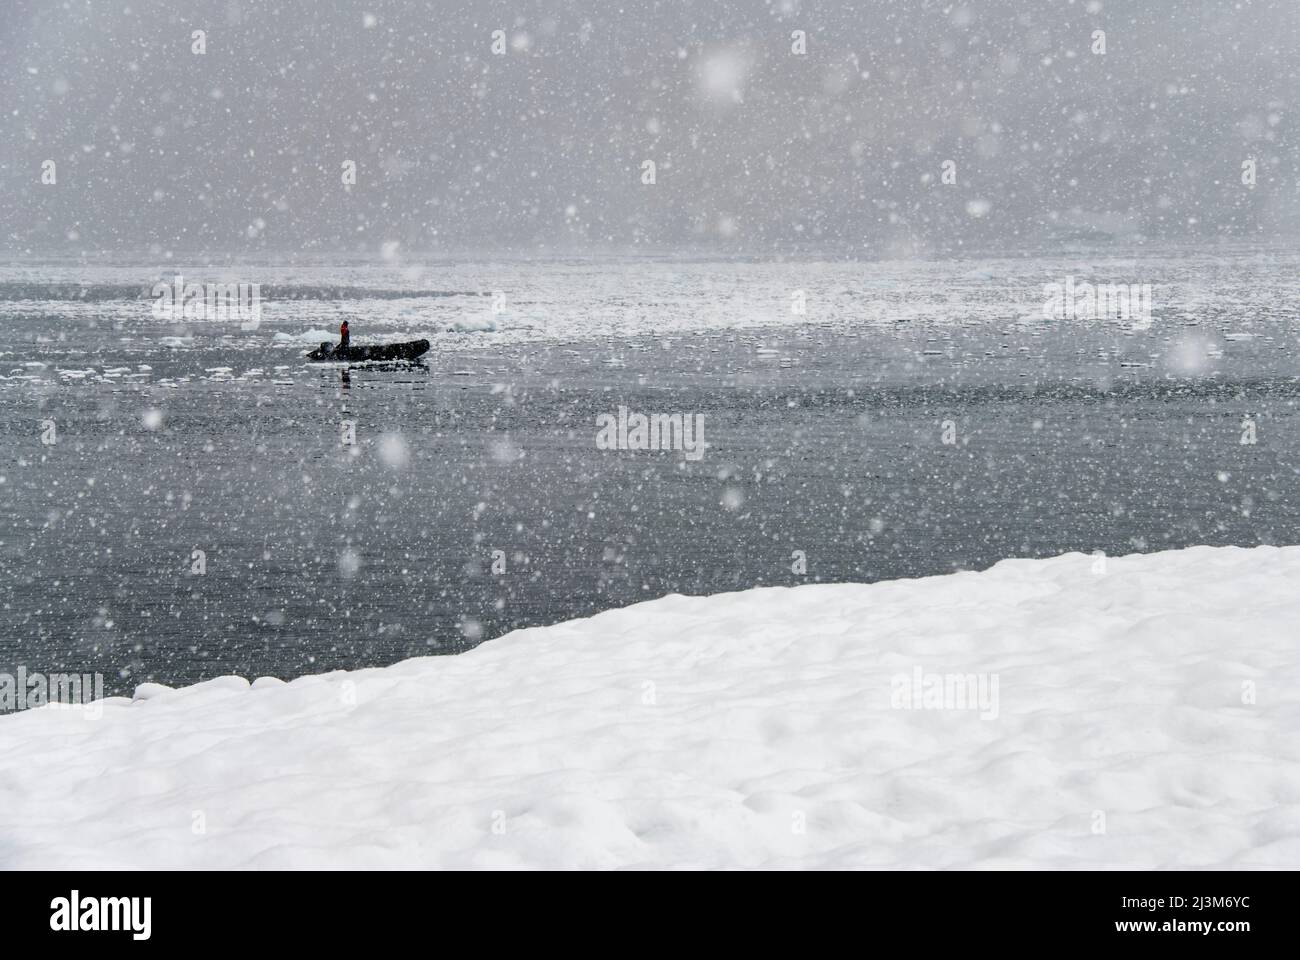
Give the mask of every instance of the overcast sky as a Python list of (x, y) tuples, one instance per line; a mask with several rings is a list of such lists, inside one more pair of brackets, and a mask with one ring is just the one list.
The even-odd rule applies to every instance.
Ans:
[[(701, 247), (761, 255), (814, 251), (869, 256), (1033, 246), (1071, 237), (1287, 236), (1300, 232), (1300, 198), (1295, 103), (1300, 87), (1300, 1), (1013, 0), (964, 4), (909, 2), (607, 2), (566, 3), (126, 0), (58, 3), (2, 1), (0, 42), (0, 252), (378, 252), (386, 242), (414, 251), (685, 249)], [(1256, 187), (1242, 184), (1242, 162), (1257, 163)], [(356, 185), (342, 183), (344, 161), (356, 162)], [(793, 31), (806, 33), (806, 53), (793, 52)], [(54, 160), (55, 184), (41, 183), (46, 160)], [(206, 53), (194, 54), (194, 30), (204, 30)], [(643, 184), (645, 160), (655, 162), (655, 184)], [(945, 160), (952, 160), (956, 184), (941, 182)], [(1093, 53), (1096, 30), (1104, 30), (1106, 54)], [(492, 52), (495, 30), (504, 31), (505, 53)]]

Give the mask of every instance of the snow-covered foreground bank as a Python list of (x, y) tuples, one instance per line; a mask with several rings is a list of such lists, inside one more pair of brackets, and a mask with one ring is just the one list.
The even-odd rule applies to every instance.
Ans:
[[(99, 719), (47, 708), (0, 718), (0, 865), (27, 868), (81, 865), (579, 867), (656, 866), (876, 867), (947, 866), (1149, 867), (1298, 865), (1300, 850), (1300, 548), (1195, 549), (1098, 561), (1078, 554), (923, 580), (763, 589), (705, 598), (668, 597), (578, 621), (512, 633), (459, 656), (406, 661), (393, 667), (252, 684), (233, 678), (106, 702)], [(935, 674), (973, 675), (976, 703), (927, 709)]]

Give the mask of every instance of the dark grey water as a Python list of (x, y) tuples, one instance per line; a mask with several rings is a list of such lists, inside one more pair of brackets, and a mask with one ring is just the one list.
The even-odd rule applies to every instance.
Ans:
[[(520, 626), (555, 622), (674, 592), (701, 594), (767, 585), (914, 577), (1075, 550), (1121, 554), (1197, 544), (1300, 543), (1299, 365), (1290, 326), (1235, 340), (1205, 326), (1164, 323), (1137, 335), (1114, 328), (998, 328), (776, 329), (435, 349), (426, 368), (391, 370), (306, 368), (297, 346), (268, 347), (253, 375), (229, 379), (229, 353), (218, 340), (147, 356), (103, 337), (84, 378), (27, 366), (49, 352), (36, 338), (9, 345), (0, 428), (6, 458), (0, 470), (0, 669), (100, 671), (117, 693), (147, 679), (176, 685), (227, 673), (289, 677), (328, 669), (386, 664), (413, 655), (458, 651)], [(622, 406), (644, 412), (703, 414), (709, 451), (696, 463), (675, 452), (598, 451), (594, 418)], [(342, 421), (356, 421), (356, 445), (341, 444)], [(795, 550), (806, 556), (806, 573), (793, 572)], [(194, 551), (203, 551), (205, 572), (193, 574)], [(1242, 443), (1250, 419), (1257, 443)], [(957, 442), (942, 443), (947, 420)]]

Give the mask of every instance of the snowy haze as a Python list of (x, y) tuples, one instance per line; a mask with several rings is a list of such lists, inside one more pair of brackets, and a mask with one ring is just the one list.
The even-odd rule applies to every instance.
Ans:
[[(127, 3), (6, 3), (0, 35), (0, 251), (22, 253), (213, 251), (244, 254), (339, 250), (378, 254), (394, 242), (409, 250), (710, 250), (754, 255), (806, 251), (872, 256), (1038, 247), (1063, 239), (1291, 235), (1300, 224), (1294, 98), (1300, 87), (1300, 5), (1291, 0), (1215, 4), (1202, 2), (766, 3), (507, 3), (195, 2), (145, 0)], [(1259, 167), (1256, 187), (1241, 185), (1241, 163), (1253, 157)], [(347, 159), (357, 162), (357, 185), (345, 188), (340, 170)], [(40, 183), (45, 160), (57, 162), (57, 183)], [(206, 54), (192, 53), (192, 31), (205, 30)], [(957, 183), (940, 183), (943, 161), (954, 161)], [(795, 30), (806, 32), (807, 54), (791, 53)], [(1106, 31), (1106, 55), (1092, 53), (1096, 29)], [(645, 160), (657, 164), (655, 184), (641, 183)], [(505, 31), (505, 54), (491, 51), (494, 30)]]

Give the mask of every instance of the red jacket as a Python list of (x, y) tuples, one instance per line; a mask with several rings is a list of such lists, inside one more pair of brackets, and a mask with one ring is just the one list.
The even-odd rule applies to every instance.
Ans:
[(349, 340), (349, 327), (346, 320), (342, 322), (340, 329), (340, 339), (345, 345)]

